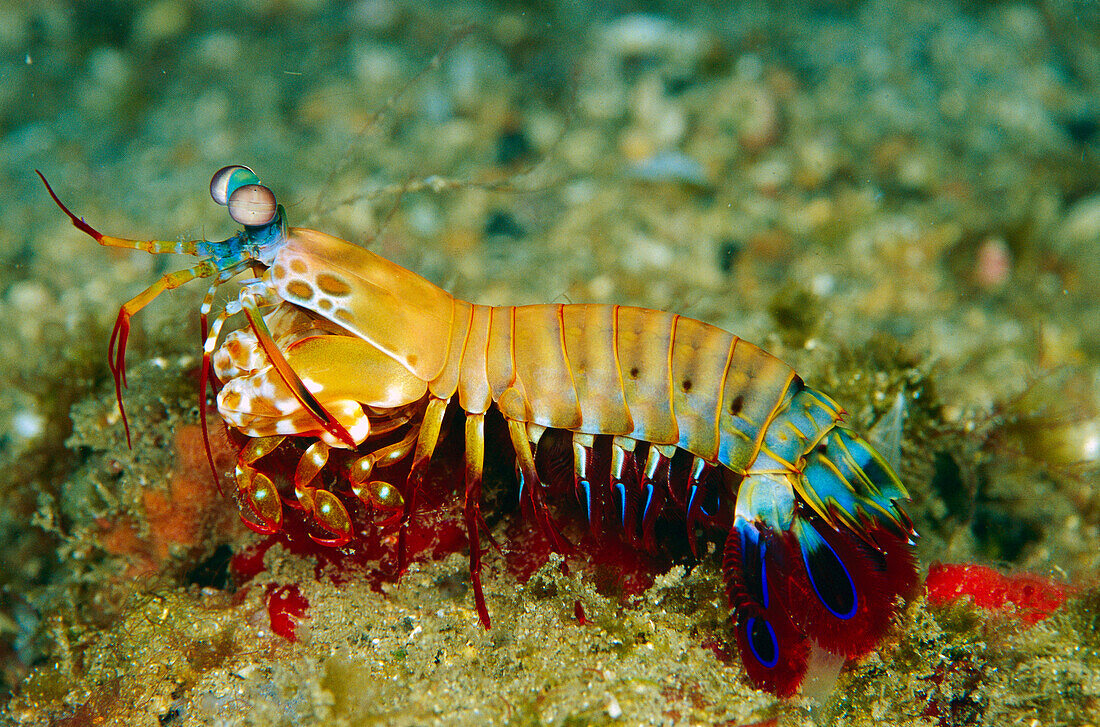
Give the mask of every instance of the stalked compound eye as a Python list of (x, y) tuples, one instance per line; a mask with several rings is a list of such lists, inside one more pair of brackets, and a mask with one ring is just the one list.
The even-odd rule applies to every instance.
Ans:
[(230, 194), (228, 201), (228, 208), (231, 218), (240, 224), (251, 227), (267, 225), (274, 219), (277, 213), (277, 204), (273, 192), (267, 187), (257, 184), (249, 184), (238, 188)]
[(240, 187), (251, 184), (258, 184), (260, 180), (256, 174), (250, 168), (239, 165), (231, 165), (222, 168), (213, 175), (210, 185), (210, 192), (214, 201), (221, 206), (226, 206), (234, 191)]

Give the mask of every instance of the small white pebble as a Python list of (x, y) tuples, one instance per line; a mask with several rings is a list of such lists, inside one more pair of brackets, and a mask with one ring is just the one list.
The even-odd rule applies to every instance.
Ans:
[(27, 409), (22, 409), (17, 411), (12, 415), (11, 422), (12, 428), (14, 432), (18, 437), (29, 440), (38, 437), (43, 433), (45, 425), (45, 419), (41, 414)]
[(609, 297), (614, 290), (615, 286), (613, 281), (609, 276), (601, 275), (594, 278), (588, 283), (589, 292), (595, 299), (605, 299)]
[(608, 698), (607, 710), (608, 716), (613, 719), (617, 719), (622, 716), (622, 710), (616, 698), (612, 695)]
[(833, 293), (836, 286), (836, 282), (834, 276), (828, 273), (821, 273), (812, 277), (811, 284), (811, 290), (817, 297), (826, 297)]
[(409, 214), (409, 222), (410, 226), (416, 234), (425, 237), (435, 236), (440, 232), (442, 225), (438, 211), (434, 205), (426, 202), (414, 204)]
[(1081, 457), (1083, 461), (1089, 462), (1093, 462), (1100, 458), (1100, 433), (1092, 432), (1087, 435), (1082, 442)]
[(232, 672), (237, 676), (243, 679), (247, 679), (255, 672), (257, 668), (255, 664), (247, 664)]
[(142, 45), (150, 45), (169, 40), (183, 32), (189, 21), (188, 8), (185, 3), (174, 0), (160, 0), (144, 6), (142, 10), (135, 15), (133, 26), (133, 35), (135, 40)]
[(210, 66), (221, 69), (228, 69), (238, 60), (241, 52), (241, 42), (237, 37), (226, 31), (216, 30), (199, 39), (198, 48), (198, 57)]
[(28, 281), (21, 281), (11, 285), (7, 293), (8, 301), (13, 307), (23, 313), (44, 312), (50, 300), (50, 295), (46, 288), (38, 282)]
[(88, 72), (100, 91), (118, 91), (126, 86), (130, 82), (132, 69), (125, 56), (116, 49), (100, 46), (90, 53), (88, 59)]
[(352, 5), (348, 12), (348, 19), (361, 27), (373, 30), (381, 30), (389, 27), (398, 21), (400, 17), (400, 10), (395, 2), (391, 0), (361, 0)]
[(675, 28), (674, 24), (661, 16), (640, 13), (623, 16), (607, 26), (604, 31), (604, 47), (613, 53), (622, 56), (632, 56), (657, 53), (669, 43), (669, 39), (673, 36)]

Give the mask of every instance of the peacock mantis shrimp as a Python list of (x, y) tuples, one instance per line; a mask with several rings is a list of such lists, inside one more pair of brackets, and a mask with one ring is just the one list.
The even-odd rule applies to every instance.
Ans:
[[(345, 475), (352, 495), (401, 523), (398, 553), (403, 568), (404, 535), (449, 405), (456, 403), (464, 418), (465, 462), (464, 512), (476, 606), (484, 625), (490, 624), (480, 578), (480, 537), (488, 534), (479, 508), (486, 446), (485, 418), (494, 407), (504, 418), (515, 457), (520, 499), (559, 550), (569, 547), (551, 517), (536, 453), (548, 430), (565, 432), (571, 443), (571, 490), (593, 530), (616, 529), (631, 542), (652, 550), (658, 518), (682, 518), (693, 551), (697, 527), (720, 528), (725, 534), (723, 569), (741, 657), (751, 681), (784, 697), (797, 692), (814, 649), (850, 659), (871, 652), (891, 625), (897, 596), (909, 597), (915, 589), (914, 530), (903, 506), (908, 494), (889, 464), (860, 436), (843, 425), (843, 409), (769, 353), (719, 328), (677, 314), (618, 305), (485, 306), (462, 301), (412, 272), (354, 244), (314, 230), (288, 227), (285, 210), (248, 167), (228, 166), (213, 175), (210, 194), (243, 229), (222, 242), (135, 240), (104, 235), (69, 211), (42, 177), (49, 193), (76, 226), (102, 245), (200, 257), (197, 266), (168, 274), (121, 307), (111, 339), (109, 358), (121, 410), (129, 319), (161, 293), (200, 278), (213, 280), (200, 309), (203, 344), (200, 405), (205, 429), (206, 391), (212, 374), (222, 385), (215, 401), (222, 420), (248, 438), (234, 471), (243, 522), (263, 534), (282, 528), (282, 496), (256, 463), (291, 437), (307, 443), (293, 477), (296, 502), (325, 534), (314, 538), (328, 545), (346, 544), (354, 528), (344, 501), (318, 478), (334, 448), (356, 452)], [(246, 272), (239, 294), (211, 319), (216, 288)], [(375, 472), (411, 457), (410, 473), (402, 487), (379, 480)], [(221, 337), (228, 320), (243, 313), (248, 325)]]

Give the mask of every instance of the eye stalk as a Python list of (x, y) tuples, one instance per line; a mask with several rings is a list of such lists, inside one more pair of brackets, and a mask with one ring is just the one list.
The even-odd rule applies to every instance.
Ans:
[(230, 194), (227, 205), (231, 218), (240, 224), (250, 227), (262, 226), (271, 223), (277, 215), (278, 207), (274, 194), (269, 188), (258, 184), (248, 184), (237, 188)]
[(217, 204), (228, 207), (231, 218), (238, 223), (250, 227), (264, 226), (272, 222), (278, 214), (278, 206), (274, 195), (270, 189), (260, 184), (259, 178), (250, 168), (240, 165), (230, 165), (218, 170), (211, 179), (210, 190), (211, 196)]
[(226, 206), (234, 191), (240, 187), (247, 185), (254, 185), (260, 183), (259, 177), (250, 168), (240, 165), (231, 165), (222, 168), (213, 175), (210, 185), (210, 194), (214, 201), (221, 206)]

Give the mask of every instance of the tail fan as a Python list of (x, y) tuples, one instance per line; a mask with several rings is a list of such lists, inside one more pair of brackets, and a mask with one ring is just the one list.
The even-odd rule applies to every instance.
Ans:
[[(798, 627), (813, 638), (824, 650), (851, 658), (861, 657), (872, 651), (888, 630), (895, 610), (894, 601), (898, 595), (909, 596), (915, 581), (915, 565), (905, 545), (883, 531), (879, 547), (872, 547), (845, 526), (835, 528), (813, 513), (797, 519), (786, 541), (799, 562), (789, 573), (785, 591), (790, 615)], [(907, 561), (908, 567), (901, 566), (901, 561)]]
[(912, 525), (896, 501), (908, 497), (893, 471), (861, 438), (846, 430), (836, 427), (808, 457), (802, 473), (749, 472), (739, 486), (733, 524), (725, 546), (724, 570), (730, 602), (736, 616), (736, 638), (746, 671), (754, 683), (783, 697), (796, 693), (805, 675), (810, 651), (814, 645), (837, 656), (856, 659), (872, 651), (888, 631), (896, 611), (896, 597), (911, 598), (917, 587)]
[(788, 550), (778, 534), (767, 528), (738, 519), (730, 533), (724, 556), (724, 569), (730, 602), (736, 613), (736, 640), (746, 672), (753, 683), (781, 697), (793, 696), (805, 676), (810, 647), (809, 640), (793, 623), (778, 595), (784, 568), (788, 563)]

